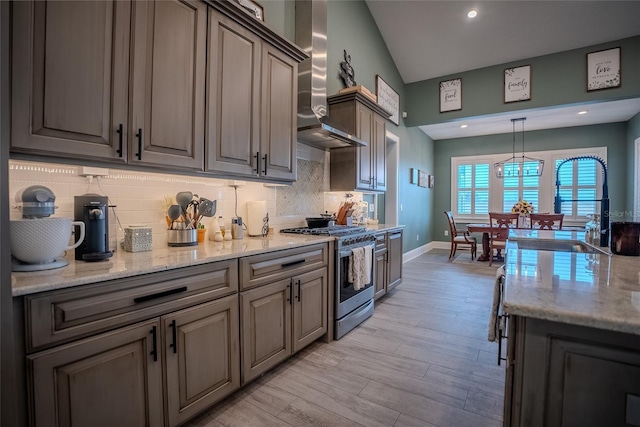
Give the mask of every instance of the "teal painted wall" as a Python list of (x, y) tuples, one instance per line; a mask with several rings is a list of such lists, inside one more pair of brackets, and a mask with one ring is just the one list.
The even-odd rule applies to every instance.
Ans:
[[(405, 111), (404, 105), (406, 97), (405, 86), (371, 15), (365, 2), (361, 0), (327, 1), (328, 26), (328, 53), (327, 64), (328, 68), (327, 91), (329, 95), (336, 93), (345, 86), (339, 75), (339, 65), (343, 58), (343, 49), (351, 55), (351, 62), (355, 70), (355, 81), (375, 93), (375, 83), (376, 75), (380, 75), (400, 96), (400, 112)], [(424, 188), (409, 184), (409, 168), (424, 170), (429, 174), (434, 174), (433, 158), (434, 142), (418, 128), (406, 128), (401, 116), (399, 126), (387, 121), (387, 130), (398, 136), (400, 140), (399, 159), (399, 178), (398, 199), (403, 208), (399, 215), (399, 224), (405, 225), (405, 237), (403, 241), (403, 253), (424, 245), (432, 240), (432, 210), (434, 190)], [(295, 40), (295, 2), (291, 0), (265, 0), (261, 1), (265, 11), (265, 23), (276, 32), (290, 40)]]
[[(635, 169), (636, 165), (635, 152), (635, 139), (640, 138), (640, 113), (637, 114), (627, 122), (627, 146), (626, 150), (627, 156), (627, 182), (630, 183), (627, 187), (626, 199), (627, 201), (626, 206), (626, 210), (633, 213), (634, 207), (634, 188), (633, 184), (635, 177)], [(640, 221), (640, 212), (635, 212), (633, 221)]]
[[(335, 94), (345, 86), (339, 75), (339, 63), (344, 60), (343, 49), (351, 56), (351, 63), (354, 68), (356, 82), (375, 92), (375, 78), (378, 73), (400, 96), (400, 112), (404, 111), (404, 102), (406, 97), (405, 86), (371, 15), (365, 1), (328, 1), (328, 69), (327, 94)], [(403, 253), (417, 248), (432, 240), (431, 230), (433, 195), (433, 190), (409, 184), (409, 168), (417, 168), (433, 174), (433, 141), (417, 128), (406, 128), (401, 117), (399, 127), (387, 120), (387, 130), (398, 136), (400, 140), (399, 161), (399, 182), (398, 197), (403, 209), (399, 214), (399, 223), (405, 225), (405, 233), (403, 241)]]
[(294, 0), (262, 0), (258, 3), (262, 4), (264, 10), (265, 24), (274, 31), (280, 35), (292, 41), (295, 39), (295, 5)]
[[(568, 148), (607, 147), (607, 157), (608, 181), (611, 211), (623, 211), (627, 205), (627, 185), (628, 181), (627, 140), (627, 123), (618, 123), (566, 128), (525, 132), (526, 152), (536, 151), (570, 149)], [(443, 230), (448, 229), (448, 223), (443, 212), (451, 208), (451, 157), (512, 152), (512, 133), (495, 135), (443, 140), (436, 140), (434, 149), (436, 189), (434, 203), (435, 217), (433, 234), (436, 240), (449, 241), (449, 237), (444, 236)], [(546, 167), (544, 173), (556, 173), (550, 168)]]
[[(454, 156), (511, 152), (511, 134), (439, 141), (435, 142), (414, 126), (525, 109), (640, 97), (640, 36), (575, 50), (523, 60), (405, 85), (402, 80), (364, 1), (360, 0), (328, 1), (328, 94), (335, 94), (344, 86), (338, 72), (345, 48), (351, 56), (357, 82), (375, 92), (375, 74), (381, 75), (400, 95), (400, 111), (409, 113), (407, 119), (400, 118), (400, 126), (387, 122), (387, 129), (400, 137), (399, 172), (399, 203), (403, 208), (399, 215), (399, 222), (405, 225), (404, 253), (434, 240), (446, 240), (442, 232), (447, 226), (443, 211), (450, 208), (450, 157)], [(610, 177), (611, 209), (628, 209), (633, 203), (633, 188), (626, 182), (632, 182), (634, 171), (633, 167), (634, 139), (640, 136), (640, 114), (627, 123), (527, 132), (527, 151), (598, 146), (607, 146)], [(585, 89), (587, 53), (619, 46), (621, 50), (622, 84), (620, 88), (589, 92)], [(532, 67), (532, 100), (524, 102), (503, 104), (503, 68), (528, 64)], [(294, 40), (295, 6), (294, 0), (263, 0), (266, 24), (289, 40)], [(439, 113), (439, 81), (459, 77), (463, 80), (463, 109), (458, 112)], [(409, 184), (409, 168), (421, 169), (435, 176), (436, 182), (434, 190)]]
[[(518, 110), (629, 98), (640, 96), (640, 36), (634, 37), (585, 48), (537, 57), (418, 82), (406, 85), (406, 97), (405, 108), (408, 113), (407, 126), (415, 126), (459, 120), (463, 118), (480, 116)], [(586, 53), (621, 46), (621, 87), (589, 92), (586, 91)], [(503, 103), (504, 68), (531, 64), (531, 100), (507, 104)], [(439, 81), (462, 78), (462, 110), (442, 113), (439, 112)]]

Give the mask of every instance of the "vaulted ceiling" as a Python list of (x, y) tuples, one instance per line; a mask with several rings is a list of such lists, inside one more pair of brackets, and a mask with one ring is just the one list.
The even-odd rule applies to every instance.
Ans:
[[(368, 6), (404, 82), (409, 83), (509, 62), (584, 47), (640, 34), (640, 1), (591, 1), (555, 0), (465, 1), (367, 0)], [(640, 99), (609, 105), (594, 105), (589, 113), (577, 119), (575, 108), (557, 108), (537, 111), (534, 120), (527, 120), (527, 130), (621, 121), (625, 121), (640, 111)], [(433, 138), (437, 139), (510, 132), (511, 124), (509, 120), (499, 115), (488, 118), (469, 119), (467, 128), (461, 129), (460, 122), (431, 125), (420, 127)], [(466, 13), (472, 9), (477, 10), (478, 16), (470, 20)]]

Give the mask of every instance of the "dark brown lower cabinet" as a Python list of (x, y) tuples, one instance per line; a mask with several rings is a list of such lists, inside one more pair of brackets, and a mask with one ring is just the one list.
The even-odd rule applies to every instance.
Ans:
[(389, 231), (387, 236), (388, 258), (388, 277), (387, 292), (391, 290), (401, 283), (402, 283), (402, 273), (403, 257), (402, 246), (403, 230), (397, 230)]
[(324, 335), (327, 330), (327, 302), (328, 280), (327, 268), (322, 268), (239, 293), (242, 321), (241, 330), (243, 351), (242, 356), (242, 384), (255, 378), (310, 343)]
[(28, 357), (33, 377), (33, 421), (36, 426), (130, 426), (162, 426), (164, 422), (162, 377), (162, 354), (160, 347), (160, 321), (156, 319), (42, 352)]
[(637, 335), (510, 315), (509, 326), (507, 376), (505, 384), (505, 407), (504, 426), (561, 426), (565, 427), (606, 426), (640, 426), (640, 340)]
[(166, 394), (168, 422), (171, 426), (180, 424), (213, 404), (240, 387), (238, 295), (233, 295), (215, 301), (180, 311), (162, 318), (166, 372)]
[(374, 298), (377, 299), (386, 294), (387, 289), (388, 275), (388, 271), (387, 267), (388, 261), (388, 253), (386, 249), (380, 251), (376, 251), (374, 255), (375, 271), (374, 281), (375, 280)]
[[(150, 426), (179, 425), (240, 387), (238, 296), (235, 294), (138, 324), (38, 353), (28, 357), (33, 373), (33, 404), (35, 426), (52, 425), (52, 420), (57, 420), (56, 426)], [(166, 369), (166, 387), (163, 386), (162, 373)]]
[(374, 261), (374, 278), (375, 292), (374, 297), (376, 300), (383, 296), (402, 282), (402, 237), (403, 233), (402, 229), (398, 229), (376, 234)]

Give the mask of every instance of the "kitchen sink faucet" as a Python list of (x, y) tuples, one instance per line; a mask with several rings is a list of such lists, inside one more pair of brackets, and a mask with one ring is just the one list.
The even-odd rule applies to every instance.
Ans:
[(554, 213), (561, 213), (561, 205), (563, 200), (560, 195), (560, 186), (559, 173), (560, 169), (565, 163), (578, 160), (593, 159), (600, 163), (603, 169), (603, 174), (602, 199), (580, 199), (564, 200), (569, 202), (580, 201), (601, 201), (600, 210), (601, 225), (600, 238), (600, 247), (608, 246), (609, 242), (609, 197), (608, 192), (607, 169), (606, 164), (603, 159), (596, 156), (587, 155), (585, 156), (579, 156), (568, 158), (561, 162), (556, 169), (556, 194), (554, 202)]

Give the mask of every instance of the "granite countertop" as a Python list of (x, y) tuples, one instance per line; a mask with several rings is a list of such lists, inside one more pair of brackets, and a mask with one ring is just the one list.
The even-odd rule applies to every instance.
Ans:
[[(103, 261), (93, 262), (75, 261), (73, 251), (69, 251), (66, 259), (70, 262), (66, 267), (35, 272), (12, 272), (12, 287), (13, 297), (122, 278), (196, 265), (291, 248), (306, 246), (317, 243), (333, 241), (335, 237), (276, 233), (265, 237), (245, 237), (245, 239), (220, 242), (207, 241), (196, 246), (155, 248), (151, 251), (133, 253), (118, 249), (112, 258)], [(386, 224), (369, 224), (366, 230), (383, 231), (402, 228), (402, 225)]]
[(266, 237), (249, 237), (239, 240), (219, 242), (207, 241), (196, 246), (155, 248), (151, 251), (131, 253), (120, 249), (114, 253), (113, 257), (103, 261), (93, 262), (75, 261), (73, 251), (68, 252), (69, 265), (56, 269), (33, 272), (12, 273), (12, 285), (13, 297), (17, 296), (122, 278), (179, 268), (291, 248), (306, 246), (316, 243), (332, 241), (334, 237), (287, 234), (276, 234)]
[(506, 249), (506, 284), (503, 298), (504, 310), (511, 314), (640, 335), (640, 258), (627, 256), (524, 249), (519, 249), (517, 239), (584, 240), (584, 232), (566, 231), (518, 230), (511, 233)]

